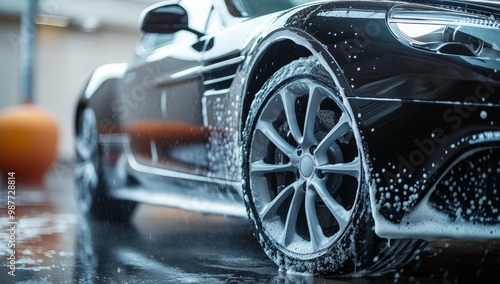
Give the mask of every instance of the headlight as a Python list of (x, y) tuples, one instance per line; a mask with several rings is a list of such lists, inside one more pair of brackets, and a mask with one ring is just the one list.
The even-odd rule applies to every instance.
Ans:
[(483, 15), (474, 14), (458, 11), (417, 6), (402, 5), (396, 7), (391, 10), (388, 16), (388, 22), (391, 29), (398, 38), (414, 47), (436, 52), (461, 55), (483, 57), (500, 60), (500, 21), (493, 16), (488, 17)]

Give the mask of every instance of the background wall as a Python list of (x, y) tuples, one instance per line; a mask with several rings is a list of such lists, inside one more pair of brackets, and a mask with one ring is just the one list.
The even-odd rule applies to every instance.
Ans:
[(17, 95), (19, 88), (19, 58), (16, 51), (10, 41), (7, 35), (11, 33), (19, 33), (19, 24), (15, 22), (3, 20), (0, 19), (0, 109), (16, 104), (18, 101)]
[[(105, 0), (98, 1), (86, 0), (47, 0), (39, 2), (41, 6), (53, 1), (59, 5), (51, 9), (54, 13), (50, 17), (63, 17), (72, 23), (67, 27), (57, 27), (45, 25), (38, 25), (37, 51), (35, 67), (35, 103), (43, 107), (53, 115), (59, 124), (60, 129), (59, 154), (61, 159), (71, 158), (73, 154), (73, 128), (74, 110), (77, 99), (91, 73), (99, 66), (106, 63), (129, 62), (133, 59), (135, 45), (140, 36), (138, 21), (141, 11), (154, 1), (127, 1)], [(19, 74), (19, 34), (20, 28), (19, 13), (22, 8), (19, 4), (22, 0), (2, 0), (0, 7), (0, 110), (19, 103), (21, 99), (18, 94), (20, 85)], [(40, 12), (47, 12), (48, 8), (41, 7)], [(114, 17), (105, 17), (107, 13)]]

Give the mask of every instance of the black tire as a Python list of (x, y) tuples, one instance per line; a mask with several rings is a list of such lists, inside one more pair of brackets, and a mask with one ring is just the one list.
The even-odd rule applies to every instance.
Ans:
[(313, 57), (297, 60), (281, 68), (268, 80), (257, 94), (251, 106), (243, 134), (243, 189), (248, 214), (255, 228), (259, 240), (266, 253), (282, 270), (319, 274), (352, 275), (383, 274), (409, 261), (426, 243), (419, 240), (391, 240), (381, 239), (375, 234), (365, 170), (364, 155), (361, 138), (356, 123), (337, 86), (329, 75)]
[(82, 212), (84, 216), (97, 220), (116, 222), (124, 222), (128, 221), (136, 206), (136, 202), (115, 199), (109, 196), (108, 185), (105, 175), (103, 173), (102, 164), (100, 156), (101, 154), (98, 141), (98, 134), (96, 117), (94, 112), (91, 108), (86, 108), (80, 112), (77, 119), (76, 138), (76, 151), (77, 163), (74, 171), (76, 186), (76, 196), (78, 208)]

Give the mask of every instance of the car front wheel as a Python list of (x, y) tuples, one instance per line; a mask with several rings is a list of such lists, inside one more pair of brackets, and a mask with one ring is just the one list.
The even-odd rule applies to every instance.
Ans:
[(374, 232), (365, 168), (363, 149), (356, 123), (336, 85), (331, 78), (312, 56), (297, 60), (281, 68), (265, 83), (252, 104), (243, 135), (243, 158), (244, 192), (247, 211), (255, 227), (260, 242), (268, 256), (281, 268), (290, 271), (343, 275), (364, 274), (380, 274), (408, 261), (422, 243), (418, 241), (405, 240), (389, 242), (376, 236)]

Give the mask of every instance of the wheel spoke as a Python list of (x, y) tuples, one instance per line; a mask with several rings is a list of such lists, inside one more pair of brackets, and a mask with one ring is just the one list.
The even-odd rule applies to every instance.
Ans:
[(86, 174), (84, 162), (76, 165), (74, 170), (76, 178), (77, 184), (77, 193), (80, 197), (79, 200), (86, 200), (87, 198), (86, 194), (90, 188), (91, 186), (91, 177), (90, 177)]
[(293, 137), (298, 144), (302, 144), (303, 137), (298, 124), (297, 117), (295, 109), (296, 98), (295, 94), (291, 93), (291, 92), (287, 90), (280, 93), (283, 104), (287, 120), (288, 126)]
[(342, 174), (351, 176), (357, 178), (355, 179), (359, 179), (360, 171), (360, 160), (357, 156), (354, 160), (348, 163), (329, 164), (320, 166), (318, 166), (318, 169), (328, 173)]
[(83, 185), (87, 188), (89, 189), (97, 186), (98, 179), (97, 177), (97, 173), (95, 167), (92, 163), (91, 161), (83, 161), (85, 162), (78, 163), (75, 167), (74, 172), (77, 177), (78, 178), (84, 182)]
[(85, 160), (88, 159), (90, 159), (91, 155), (92, 154), (90, 148), (89, 150), (89, 145), (90, 145), (85, 139), (81, 139), (77, 138), (76, 145), (76, 154), (81, 158)]
[(289, 157), (294, 153), (295, 149), (294, 147), (284, 140), (274, 128), (270, 122), (264, 121), (260, 120), (257, 125), (257, 129), (263, 133), (272, 143), (286, 155)]
[(288, 197), (294, 193), (296, 188), (303, 182), (299, 181), (296, 181), (288, 186), (279, 193), (271, 202), (267, 204), (260, 210), (259, 214), (263, 220), (266, 220), (271, 219), (277, 215), (277, 211), (279, 208)]
[(284, 230), (283, 235), (283, 242), (285, 246), (289, 245), (292, 241), (294, 236), (295, 236), (296, 232), (297, 219), (299, 211), (301, 205), (304, 200), (305, 192), (301, 189), (301, 185), (297, 185), (299, 186), (295, 186), (295, 191), (288, 212), (287, 216)]
[(90, 187), (91, 181), (91, 176), (88, 175), (87, 170), (87, 166), (88, 162), (82, 162), (84, 163), (77, 164), (74, 171), (76, 176), (81, 182), (82, 187), (86, 189), (87, 189)]
[(343, 112), (339, 120), (336, 125), (332, 128), (326, 136), (319, 144), (315, 152), (319, 155), (325, 155), (327, 152), (327, 150), (330, 146), (336, 140), (344, 134), (351, 130), (350, 123), (350, 121), (348, 115), (344, 113)]
[(316, 191), (327, 207), (334, 217), (338, 223), (341, 231), (345, 228), (347, 223), (349, 212), (342, 207), (331, 195), (328, 191), (325, 184), (323, 180), (316, 179), (311, 183), (316, 190)]
[(292, 166), (292, 164), (291, 163), (283, 164), (270, 164), (266, 163), (263, 161), (256, 161), (251, 164), (250, 171), (252, 173), (262, 173), (262, 174), (266, 173), (287, 172), (295, 172), (296, 168)]
[(96, 146), (97, 142), (95, 137), (96, 137), (95, 129), (94, 128), (96, 123), (94, 116), (90, 110), (85, 110), (82, 114), (79, 121), (79, 125), (80, 125), (76, 141), (76, 152), (83, 160), (90, 159), (93, 153), (93, 150)]
[(324, 236), (323, 232), (320, 226), (316, 209), (316, 196), (317, 196), (316, 192), (312, 190), (307, 190), (305, 198), (305, 211), (309, 230), (310, 240), (314, 250), (319, 246)]
[(89, 162), (87, 161), (83, 162), (81, 162), (76, 164), (74, 169), (74, 173), (76, 177), (80, 177), (85, 175), (85, 164), (86, 164)]
[(314, 128), (318, 111), (319, 111), (320, 105), (324, 98), (323, 94), (319, 92), (315, 86), (311, 86), (309, 92), (309, 96), (304, 125), (304, 141), (312, 145), (316, 143), (316, 138), (314, 134)]

